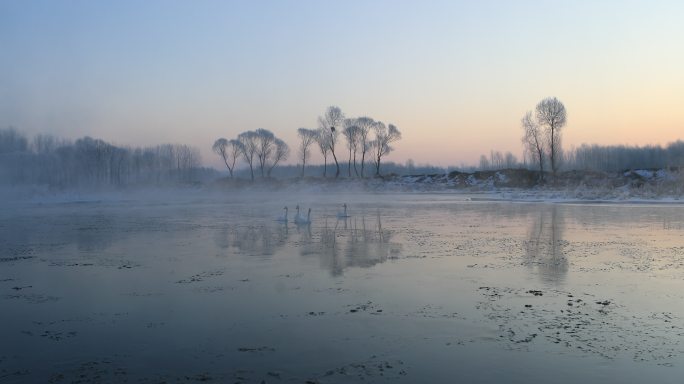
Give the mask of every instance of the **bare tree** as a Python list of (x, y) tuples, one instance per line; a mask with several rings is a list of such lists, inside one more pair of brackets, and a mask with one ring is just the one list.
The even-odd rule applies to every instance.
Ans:
[(551, 164), (551, 168), (554, 178), (558, 169), (561, 153), (561, 130), (566, 123), (566, 110), (562, 102), (555, 98), (548, 97), (544, 99), (537, 104), (536, 109), (536, 115), (538, 124), (544, 128), (548, 145), (549, 156)]
[(376, 176), (380, 176), (380, 166), (382, 157), (390, 153), (393, 149), (390, 144), (400, 139), (401, 139), (401, 133), (395, 126), (391, 124), (387, 127), (382, 122), (378, 122), (374, 125), (375, 135), (375, 140), (373, 140), (372, 145), (374, 152), (374, 157), (373, 161), (376, 169)]
[(310, 145), (314, 143), (316, 139), (318, 133), (314, 130), (305, 128), (298, 128), (298, 136), (300, 140), (299, 147), (299, 153), (302, 159), (302, 170), (301, 177), (304, 178), (305, 169), (307, 158), (310, 153)]
[(232, 169), (228, 161), (227, 146), (228, 148), (228, 140), (224, 138), (219, 138), (213, 143), (212, 150), (222, 158), (226, 166), (229, 171), (231, 179), (233, 176)]
[(502, 169), (503, 165), (503, 155), (500, 153), (502, 152), (490, 150), (490, 158), (491, 164), (493, 169), (497, 170)]
[(335, 106), (328, 107), (323, 116), (319, 116), (318, 120), (319, 128), (328, 135), (327, 143), (336, 165), (336, 173), (335, 178), (339, 177), (340, 170), (339, 163), (336, 156), (335, 149), (339, 132), (342, 127), (344, 119), (344, 115), (339, 107)]
[(542, 183), (544, 179), (544, 158), (545, 148), (542, 131), (540, 127), (532, 116), (532, 112), (529, 110), (521, 120), (521, 125), (524, 131), (522, 141), (526, 151), (530, 156), (534, 163), (538, 163), (540, 174), (539, 179)]
[(198, 180), (198, 176), (208, 175), (216, 171), (202, 168), (199, 149), (181, 144), (166, 144), (143, 148), (120, 147), (95, 138), (85, 137), (78, 139), (73, 142), (49, 135), (36, 135), (31, 140), (11, 129), (0, 129), (0, 183), (36, 183), (60, 187), (77, 186), (112, 185), (121, 186), (133, 183), (165, 183), (171, 181), (190, 182)]
[(201, 157), (198, 149), (182, 144), (174, 145), (173, 152), (175, 156), (176, 170), (179, 180), (192, 181), (194, 171), (201, 163)]
[(320, 127), (316, 132), (316, 142), (322, 155), (324, 159), (324, 167), (323, 176), (325, 179), (327, 172), (327, 160), (328, 154), (330, 150), (330, 145), (328, 144), (329, 136), (326, 129)]
[(220, 156), (223, 160), (226, 166), (229, 171), (230, 177), (233, 178), (235, 166), (237, 159), (242, 153), (242, 147), (240, 142), (236, 140), (228, 140), (224, 138), (221, 138), (216, 140), (211, 149)]
[(484, 154), (480, 156), (479, 165), (479, 169), (482, 170), (486, 170), (490, 169), (490, 164), (489, 160), (486, 155), (484, 155)]
[(31, 142), (31, 148), (35, 153), (42, 154), (48, 154), (54, 152), (56, 148), (60, 145), (56, 137), (48, 134), (37, 134)]
[(265, 172), (268, 160), (271, 156), (275, 146), (275, 135), (270, 131), (266, 129), (260, 128), (256, 130), (256, 153), (259, 163), (262, 178), (265, 177)]
[(354, 166), (357, 177), (358, 175), (358, 171), (356, 171), (356, 150), (358, 146), (359, 129), (356, 123), (356, 119), (350, 119), (344, 119), (344, 124), (343, 135), (346, 141), (347, 147), (349, 151), (348, 164), (348, 177), (351, 178), (352, 152), (354, 157)]
[(276, 165), (281, 161), (285, 161), (289, 157), (290, 151), (289, 147), (283, 140), (276, 138), (274, 142), (274, 150), (271, 157), (271, 164), (267, 171), (267, 176), (269, 177), (271, 176), (271, 172)]
[(241, 143), (242, 153), (243, 157), (249, 166), (251, 175), (251, 180), (254, 181), (254, 156), (257, 150), (257, 133), (254, 131), (247, 131), (239, 134), (237, 140)]
[(505, 166), (507, 169), (511, 169), (515, 168), (518, 164), (517, 157), (510, 152), (506, 152), (505, 157)]
[(369, 135), (370, 131), (374, 128), (375, 122), (372, 118), (368, 117), (361, 117), (356, 119), (356, 124), (359, 129), (358, 138), (358, 145), (361, 150), (361, 177), (364, 178), (364, 169), (367, 151), (371, 148), (370, 144)]
[(17, 152), (22, 152), (28, 150), (28, 139), (22, 134), (12, 127), (0, 130), (0, 154), (4, 153)]

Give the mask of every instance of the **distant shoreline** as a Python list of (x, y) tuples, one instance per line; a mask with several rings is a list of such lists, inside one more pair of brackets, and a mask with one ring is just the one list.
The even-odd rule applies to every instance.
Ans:
[(433, 194), (445, 197), (452, 196), (458, 200), (478, 202), (511, 202), (581, 204), (684, 204), (684, 176), (677, 170), (633, 170), (617, 173), (586, 171), (570, 171), (561, 173), (554, 182), (539, 183), (538, 172), (520, 169), (494, 171), (456, 172), (445, 174), (411, 175), (391, 175), (367, 179), (331, 178), (259, 179), (253, 181), (242, 179), (233, 180), (225, 178), (204, 183), (184, 184), (146, 185), (121, 187), (99, 186), (87, 186), (79, 188), (58, 188), (46, 186), (22, 185), (0, 187), (0, 196), (7, 206), (17, 202), (49, 204), (54, 203), (87, 203), (115, 201), (120, 202), (130, 199), (140, 199), (144, 201), (178, 201), (203, 198), (231, 199), (254, 198), (271, 193), (278, 193), (301, 198), (323, 198), (336, 195), (393, 194), (408, 196), (412, 194)]

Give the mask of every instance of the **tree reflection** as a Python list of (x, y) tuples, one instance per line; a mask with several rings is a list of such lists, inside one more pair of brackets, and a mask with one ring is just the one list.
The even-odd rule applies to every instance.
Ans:
[(233, 248), (238, 253), (249, 255), (264, 256), (271, 256), (280, 248), (284, 246), (287, 242), (289, 234), (289, 230), (287, 226), (282, 226), (274, 227), (267, 225), (250, 225), (246, 226), (235, 226), (223, 228), (217, 232), (214, 238), (215, 244), (220, 248), (226, 250)]
[(215, 245), (226, 252), (246, 255), (271, 256), (282, 249), (293, 247), (299, 251), (300, 256), (312, 259), (317, 259), (322, 268), (328, 270), (335, 276), (343, 274), (346, 269), (351, 267), (368, 268), (392, 258), (398, 258), (403, 246), (393, 240), (393, 232), (383, 227), (381, 214), (378, 210), (372, 218), (362, 216), (338, 220), (323, 218), (320, 228), (313, 225), (298, 226), (266, 224), (258, 225), (236, 225), (222, 228), (215, 233), (214, 238)]
[(398, 257), (403, 245), (392, 241), (393, 233), (389, 230), (383, 229), (381, 214), (377, 211), (374, 220), (367, 220), (365, 216), (336, 220), (334, 225), (329, 225), (326, 220), (320, 231), (319, 242), (313, 240), (301, 249), (301, 256), (309, 256), (313, 255), (319, 258), (322, 267), (329, 270), (335, 276), (342, 275), (346, 269), (355, 267), (368, 268), (393, 258)]
[(554, 205), (550, 208), (544, 208), (540, 210), (536, 217), (533, 217), (530, 227), (527, 240), (525, 243), (526, 265), (535, 270), (543, 281), (557, 284), (563, 281), (568, 271), (568, 262), (563, 250), (565, 242), (563, 239), (564, 219), (558, 205)]

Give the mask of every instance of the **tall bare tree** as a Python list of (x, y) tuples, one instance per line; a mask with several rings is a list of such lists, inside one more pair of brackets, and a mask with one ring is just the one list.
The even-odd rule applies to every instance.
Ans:
[(525, 150), (530, 156), (534, 163), (537, 163), (540, 171), (539, 181), (543, 183), (544, 177), (544, 157), (545, 149), (543, 133), (539, 125), (532, 116), (532, 112), (529, 110), (521, 120), (521, 125), (524, 131), (522, 140)]
[(270, 177), (272, 171), (275, 167), (280, 161), (285, 161), (289, 157), (290, 151), (289, 147), (283, 140), (276, 138), (274, 142), (274, 149), (271, 156), (270, 165), (267, 171), (267, 176)]
[(270, 131), (266, 129), (260, 128), (256, 130), (256, 153), (259, 164), (260, 169), (262, 178), (266, 176), (267, 163), (273, 152), (275, 148), (275, 142), (276, 138), (274, 134)]
[(382, 122), (378, 122), (374, 125), (375, 135), (375, 140), (373, 140), (372, 145), (374, 153), (374, 157), (373, 161), (376, 169), (376, 176), (380, 176), (380, 166), (382, 157), (390, 153), (393, 149), (390, 144), (401, 139), (401, 133), (395, 126), (391, 124), (387, 127)]
[(354, 167), (357, 177), (358, 175), (358, 171), (356, 171), (356, 151), (358, 146), (359, 130), (358, 126), (356, 124), (356, 119), (350, 118), (343, 121), (344, 128), (342, 133), (346, 141), (346, 144), (349, 151), (348, 162), (348, 177), (352, 178), (351, 177), (352, 161), (352, 154), (353, 152)]
[(302, 161), (302, 170), (301, 177), (303, 178), (305, 173), (305, 169), (307, 158), (311, 152), (309, 148), (316, 140), (317, 134), (318, 134), (316, 130), (304, 128), (298, 128), (298, 136), (300, 140), (299, 145), (299, 153), (301, 157)]
[(371, 147), (369, 135), (375, 124), (375, 122), (372, 118), (368, 117), (361, 117), (356, 119), (356, 124), (359, 128), (358, 146), (360, 147), (361, 153), (361, 177), (364, 178), (364, 168), (366, 160), (366, 154)]
[(242, 153), (244, 159), (249, 166), (251, 175), (251, 180), (254, 181), (254, 157), (257, 150), (258, 143), (257, 142), (257, 133), (254, 131), (247, 131), (239, 134), (237, 140), (241, 143)]
[(552, 173), (555, 179), (558, 168), (562, 152), (561, 147), (561, 129), (565, 126), (567, 117), (565, 107), (561, 101), (554, 97), (550, 97), (544, 99), (537, 104), (536, 109), (536, 115), (539, 125), (544, 128), (548, 145), (549, 156), (551, 164)]
[(327, 132), (327, 130), (323, 128), (319, 128), (316, 132), (316, 142), (322, 155), (324, 160), (324, 164), (323, 177), (325, 178), (327, 174), (327, 160), (328, 154), (330, 150), (330, 146), (328, 142), (330, 137)]
[(223, 160), (228, 170), (229, 170), (230, 178), (233, 178), (234, 174), (235, 165), (238, 159), (242, 153), (242, 147), (240, 142), (234, 139), (228, 140), (224, 138), (221, 138), (216, 140), (211, 149), (220, 156)]
[(320, 129), (328, 135), (327, 143), (336, 165), (336, 173), (335, 178), (339, 177), (340, 172), (340, 168), (338, 160), (336, 156), (335, 149), (339, 132), (342, 128), (345, 117), (340, 108), (336, 106), (329, 106), (323, 115), (318, 118), (319, 129)]

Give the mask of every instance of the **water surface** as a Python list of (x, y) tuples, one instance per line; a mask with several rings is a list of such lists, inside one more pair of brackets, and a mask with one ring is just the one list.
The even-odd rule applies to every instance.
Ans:
[[(348, 382), (595, 382), (640, 383), (648, 380), (666, 383), (682, 382), (684, 342), (684, 207), (678, 205), (568, 204), (474, 201), (460, 194), (323, 194), (291, 197), (281, 193), (244, 196), (196, 196), (34, 203), (4, 208), (0, 215), (0, 381), (10, 383), (39, 382), (297, 382), (343, 383)], [(310, 227), (275, 222), (287, 204), (291, 220), (296, 203), (313, 210)], [(342, 202), (348, 203), (350, 218), (339, 221), (336, 216)]]

